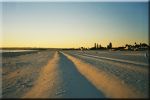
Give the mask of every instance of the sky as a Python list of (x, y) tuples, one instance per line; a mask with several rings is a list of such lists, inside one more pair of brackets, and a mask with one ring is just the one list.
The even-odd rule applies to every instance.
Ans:
[(107, 46), (111, 42), (114, 47), (119, 46), (123, 46), (126, 44), (134, 44), (135, 42), (139, 43), (141, 42), (148, 43), (148, 2), (2, 2), (2, 40), (1, 47), (38, 47), (61, 48), (71, 48), (86, 47), (90, 47), (94, 46), (94, 43), (98, 43), (103, 46)]

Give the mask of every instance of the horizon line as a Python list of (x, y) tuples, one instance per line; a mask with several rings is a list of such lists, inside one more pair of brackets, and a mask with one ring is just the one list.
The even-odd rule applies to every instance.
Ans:
[(150, 0), (3, 0), (1, 1), (0, 2), (147, 2)]
[[(32, 46), (31, 48), (30, 46), (25, 46), (23, 47), (23, 46), (7, 46), (5, 47), (5, 46), (1, 46), (0, 49), (5, 49), (6, 48), (7, 49), (7, 48), (16, 48), (16, 49), (18, 48), (19, 49), (19, 48), (22, 48), (23, 49), (24, 48), (24, 49), (29, 49), (30, 48), (30, 49), (36, 49), (37, 48), (37, 49), (68, 49), (69, 48), (69, 49), (78, 49), (78, 48), (84, 47), (84, 48), (91, 48), (94, 47), (95, 43), (93, 43), (93, 46), (90, 47), (79, 46), (79, 47), (36, 47), (36, 46)], [(125, 47), (126, 44), (128, 44), (128, 45), (135, 45), (136, 42), (138, 44), (136, 41), (135, 43), (132, 44), (128, 44), (128, 43), (124, 44), (124, 46), (123, 45), (122, 46), (112, 46), (112, 47)], [(150, 46), (150, 43), (144, 43), (147, 44), (148, 46)], [(100, 43), (99, 45), (101, 45), (102, 47), (107, 47), (107, 46), (102, 46)], [(110, 42), (111, 44), (112, 42)], [(97, 42), (96, 44), (98, 44)], [(143, 42), (142, 45), (144, 42)], [(140, 43), (139, 43), (140, 44)]]

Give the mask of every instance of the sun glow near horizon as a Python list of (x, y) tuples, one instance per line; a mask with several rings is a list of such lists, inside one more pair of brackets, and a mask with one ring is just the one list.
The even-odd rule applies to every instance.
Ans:
[(132, 44), (135, 42), (140, 43), (144, 43), (142, 42), (148, 43), (148, 3), (141, 3), (143, 2), (137, 3), (108, 3), (110, 2), (104, 3), (100, 2), (98, 3), (94, 3), (86, 2), (82, 3), (76, 2), (77, 3), (65, 2), (47, 2), (49, 3), (43, 2), (38, 3), (36, 2), (25, 3), (13, 2), (4, 2), (2, 6), (2, 13), (3, 21), (2, 19), (3, 32), (2, 37), (3, 35), (2, 43), (1, 47), (39, 47), (62, 48), (76, 48), (84, 46), (85, 47), (93, 47), (94, 43), (98, 43), (105, 47), (109, 42), (113, 42), (113, 46), (123, 46), (126, 44)]

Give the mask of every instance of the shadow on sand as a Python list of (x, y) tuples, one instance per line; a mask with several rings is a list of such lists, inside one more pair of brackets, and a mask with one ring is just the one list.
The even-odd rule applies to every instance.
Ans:
[(60, 68), (62, 77), (64, 82), (61, 82), (65, 84), (62, 84), (62, 87), (65, 93), (62, 92), (63, 97), (66, 98), (104, 98), (104, 94), (95, 87), (82, 75), (80, 74), (76, 68), (76, 67), (72, 61), (71, 61), (65, 56), (61, 53), (59, 53), (60, 58), (59, 63)]

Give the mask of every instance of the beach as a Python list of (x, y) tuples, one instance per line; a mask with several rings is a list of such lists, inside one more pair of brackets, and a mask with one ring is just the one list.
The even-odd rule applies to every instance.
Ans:
[(148, 98), (148, 67), (149, 65), (148, 60), (149, 58), (145, 56), (145, 51), (138, 51), (140, 52), (132, 51), (99, 51), (89, 50), (85, 51), (73, 50), (44, 50), (42, 51), (38, 51), (24, 54), (20, 52), (20, 55), (10, 56), (3, 56), (2, 61), (2, 97), (5, 98)]

